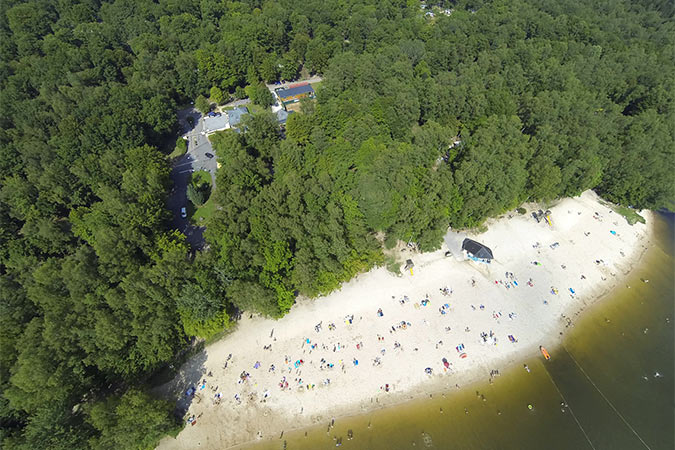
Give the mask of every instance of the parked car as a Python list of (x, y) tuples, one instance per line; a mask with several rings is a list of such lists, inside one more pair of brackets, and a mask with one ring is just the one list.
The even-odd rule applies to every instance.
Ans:
[(214, 156), (213, 154), (209, 153), (205, 153), (205, 156), (208, 158), (213, 158)]
[(186, 218), (187, 216), (187, 214), (186, 207), (182, 207), (180, 211), (181, 215), (182, 218)]
[(216, 112), (212, 111), (207, 114), (208, 117), (216, 117), (221, 116), (221, 114), (220, 112)]

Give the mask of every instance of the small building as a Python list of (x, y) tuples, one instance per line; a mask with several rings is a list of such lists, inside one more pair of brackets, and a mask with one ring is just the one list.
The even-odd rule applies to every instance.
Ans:
[(466, 238), (462, 244), (462, 250), (466, 252), (469, 258), (477, 261), (489, 263), (494, 257), (491, 249), (484, 245), (476, 241)]
[(285, 104), (290, 103), (298, 102), (302, 98), (306, 97), (313, 98), (315, 97), (315, 93), (313, 87), (308, 83), (286, 88), (282, 88), (275, 90), (276, 93), (281, 102)]
[(282, 126), (284, 126), (289, 116), (295, 112), (293, 111), (287, 111), (282, 109), (276, 112), (276, 114), (278, 123)]
[(243, 106), (238, 106), (233, 109), (226, 112), (229, 119), (229, 125), (233, 128), (238, 126), (241, 122), (243, 116), (249, 114), (247, 107)]
[(230, 128), (227, 115), (219, 114), (217, 115), (208, 115), (204, 117), (204, 131), (206, 135), (210, 134)]

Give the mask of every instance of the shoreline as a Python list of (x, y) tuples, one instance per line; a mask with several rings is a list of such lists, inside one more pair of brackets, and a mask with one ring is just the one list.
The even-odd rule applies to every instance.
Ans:
[[(361, 411), (354, 411), (353, 407), (347, 409), (344, 413), (337, 411), (333, 418), (337, 421), (342, 421), (365, 415), (380, 410), (427, 400), (441, 394), (443, 398), (468, 390), (474, 390), (477, 385), (481, 385), (486, 381), (480, 377), (486, 375), (482, 372), (483, 366), (472, 371), (457, 375), (464, 378), (452, 380), (461, 386), (457, 389), (449, 384), (441, 385), (440, 380), (432, 383), (430, 388), (420, 392), (400, 394), (391, 397), (391, 401), (379, 403)], [(284, 429), (282, 437), (263, 439), (253, 439), (227, 447), (223, 450), (239, 450), (265, 441), (269, 442), (282, 439), (283, 435), (313, 428), (320, 424), (305, 424), (295, 427)], [(504, 362), (496, 361), (495, 365), (505, 372), (512, 370), (519, 364), (532, 358), (540, 356), (539, 350), (523, 348), (519, 355)], [(618, 283), (606, 289), (601, 295), (596, 297), (587, 305), (570, 309), (570, 315), (577, 315), (584, 311), (599, 308), (618, 287)], [(554, 354), (563, 346), (567, 327), (562, 322), (557, 327), (558, 334), (556, 343), (548, 348)], [(649, 247), (643, 247), (635, 263), (631, 265), (629, 269), (623, 272), (621, 276), (626, 277), (642, 264)], [(649, 236), (653, 231), (653, 219), (647, 223), (650, 228), (648, 232)]]
[[(599, 202), (595, 194), (587, 192), (574, 199), (562, 199), (553, 209), (553, 226), (535, 223), (531, 217), (515, 215), (488, 221), (488, 232), (470, 236), (493, 248), (496, 258), (488, 268), (442, 256), (445, 250), (413, 255), (416, 274), (394, 277), (381, 268), (359, 275), (325, 298), (300, 300), (290, 313), (278, 321), (256, 318), (243, 320), (242, 328), (208, 347), (181, 369), (194, 375), (181, 377), (159, 389), (181, 400), (186, 385), (204, 379), (223, 393), (222, 403), (213, 405), (207, 389), (200, 403), (192, 402), (189, 414), (200, 414), (195, 427), (188, 426), (175, 438), (166, 437), (160, 443), (159, 448), (240, 448), (262, 441), (279, 439), (281, 433), (306, 429), (331, 420), (361, 415), (368, 412), (455, 391), (456, 384), (463, 390), (487, 378), (491, 370), (505, 370), (538, 354), (538, 345), (544, 345), (554, 352), (566, 335), (566, 316), (574, 322), (583, 311), (600, 304), (643, 260), (653, 233), (653, 215), (647, 212), (647, 224), (628, 225), (624, 218)], [(317, 358), (335, 355), (342, 350), (346, 356), (359, 355), (359, 366), (336, 361), (334, 369), (319, 368)], [(275, 383), (284, 375), (292, 386), (291, 377), (309, 377), (301, 389), (279, 390)], [(579, 232), (581, 225), (594, 240), (581, 245), (561, 240)], [(476, 330), (496, 329), (494, 345), (475, 339)], [(380, 346), (389, 353), (378, 356), (391, 376), (369, 363)], [(530, 246), (532, 240), (545, 238), (552, 233), (559, 246)], [(298, 367), (284, 367), (284, 354), (296, 350), (291, 360), (310, 359)], [(503, 268), (516, 273), (517, 285), (505, 288)], [(401, 299), (387, 295), (402, 288), (410, 292), (410, 301), (399, 305)], [(386, 329), (390, 322), (398, 323), (400, 316), (411, 325), (409, 330)], [(452, 347), (465, 340), (468, 357), (460, 360)], [(438, 278), (449, 276), (454, 292), (448, 297), (437, 292), (448, 283)], [(543, 293), (540, 284), (560, 283), (557, 295)], [(595, 264), (589, 265), (579, 252), (599, 252)], [(445, 374), (439, 355), (446, 355), (454, 370)], [(315, 357), (304, 348), (308, 338), (312, 345), (322, 344)], [(234, 349), (233, 369), (222, 369), (223, 361)], [(235, 383), (241, 369), (254, 374), (250, 380)], [(335, 319), (335, 331), (327, 331), (326, 315)], [(270, 361), (285, 372), (268, 374)], [(281, 352), (261, 350), (266, 345), (282, 346)], [(430, 306), (412, 306), (428, 295)], [(391, 392), (378, 391), (377, 385), (390, 383)], [(327, 386), (317, 384), (322, 376), (333, 378)], [(240, 405), (229, 394), (236, 391), (245, 403)], [(435, 371), (431, 377), (421, 372), (426, 364)], [(385, 336), (382, 344), (372, 339), (378, 331)], [(338, 322), (353, 312), (353, 324)], [(392, 340), (401, 341), (402, 350), (391, 349)], [(565, 293), (563, 285), (574, 283), (574, 291)], [(605, 228), (611, 228), (611, 234), (595, 238)], [(447, 333), (439, 326), (447, 322), (453, 329)], [(311, 329), (324, 318), (320, 333)], [(508, 342), (506, 332), (515, 335), (516, 343)], [(384, 311), (384, 317), (375, 316), (379, 304)], [(575, 282), (580, 270), (588, 275)], [(262, 367), (254, 370), (253, 362), (260, 360)], [(529, 253), (542, 262), (534, 265)], [(327, 348), (338, 343), (337, 353)], [(600, 219), (588, 217), (598, 210)], [(490, 308), (476, 308), (471, 301)], [(364, 342), (360, 349), (353, 348), (357, 342)], [(530, 276), (533, 286), (524, 284)], [(316, 386), (310, 390), (303, 389), (308, 384)], [(447, 313), (440, 313), (447, 302)], [(392, 357), (399, 364), (392, 368)], [(569, 207), (579, 214), (575, 218)], [(462, 279), (470, 283), (458, 285)]]

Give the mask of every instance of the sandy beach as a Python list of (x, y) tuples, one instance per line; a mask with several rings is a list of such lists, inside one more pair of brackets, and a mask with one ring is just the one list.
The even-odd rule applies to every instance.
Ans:
[[(576, 198), (560, 200), (551, 210), (552, 225), (535, 221), (530, 214), (536, 205), (524, 205), (529, 213), (522, 215), (512, 212), (487, 222), (487, 232), (467, 235), (491, 248), (495, 259), (489, 264), (468, 260), (454, 248), (452, 256), (446, 256), (447, 245), (432, 253), (400, 252), (400, 260), (412, 259), (415, 268), (397, 277), (383, 268), (374, 269), (344, 284), (340, 290), (318, 299), (300, 299), (288, 315), (278, 321), (244, 314), (236, 331), (194, 356), (181, 369), (179, 376), (157, 390), (188, 408), (184, 419), (195, 418), (176, 438), (166, 437), (159, 443), (159, 449), (228, 448), (259, 439), (278, 439), (283, 432), (330, 421), (346, 415), (361, 413), (441, 390), (456, 389), (476, 380), (487, 379), (503, 368), (539, 353), (540, 344), (553, 353), (567, 327), (573, 326), (578, 314), (618, 284), (640, 258), (649, 243), (652, 223), (651, 212), (642, 212), (648, 223), (629, 225), (623, 217), (601, 203), (595, 194), (589, 191)], [(185, 396), (190, 387), (195, 389), (195, 396)]]

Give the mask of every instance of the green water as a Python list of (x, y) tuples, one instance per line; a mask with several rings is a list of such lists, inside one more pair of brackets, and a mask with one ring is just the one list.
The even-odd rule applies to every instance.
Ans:
[[(554, 358), (546, 363), (541, 357), (526, 361), (532, 372), (526, 372), (520, 364), (503, 373), (493, 384), (483, 383), (366, 414), (337, 420), (333, 429), (327, 433), (327, 424), (284, 434), (283, 439), (258, 443), (249, 447), (256, 450), (284, 448), (284, 440), (287, 449), (335, 449), (335, 438), (342, 437), (342, 448), (379, 450), (421, 448), (448, 449), (617, 449), (672, 450), (675, 446), (675, 361), (674, 306), (675, 300), (673, 251), (674, 221), (672, 216), (660, 216), (656, 228), (656, 236), (639, 267), (607, 299), (584, 314), (558, 348), (549, 348)], [(563, 398), (569, 406), (563, 410), (560, 404)], [(354, 438), (348, 441), (347, 434), (351, 428)]]

